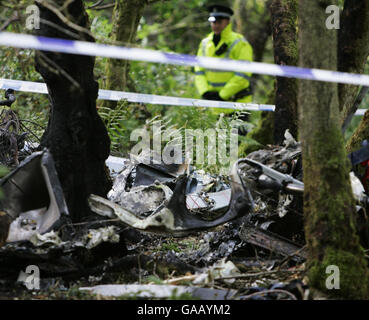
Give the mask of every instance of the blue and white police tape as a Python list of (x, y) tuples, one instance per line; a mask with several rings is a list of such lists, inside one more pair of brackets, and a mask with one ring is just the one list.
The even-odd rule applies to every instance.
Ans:
[[(249, 103), (240, 103), (220, 101), (214, 101), (175, 97), (145, 94), (134, 93), (118, 91), (107, 90), (99, 89), (98, 99), (105, 100), (118, 101), (125, 98), (128, 102), (141, 103), (177, 106), (192, 106), (197, 107), (218, 108), (253, 111), (274, 111), (275, 107), (274, 105), (257, 104)], [(19, 91), (36, 93), (49, 94), (45, 83), (15, 80), (5, 79), (0, 79), (0, 89), (6, 89), (10, 88)]]
[[(275, 112), (275, 106), (273, 105), (249, 103), (240, 103), (220, 101), (214, 101), (197, 99), (183, 98), (146, 94), (133, 93), (120, 91), (106, 90), (100, 89), (98, 95), (98, 99), (103, 100), (120, 101), (118, 100), (125, 99), (130, 102), (164, 105), (179, 106), (188, 106), (212, 108), (218, 108), (253, 111), (268, 111)], [(45, 83), (25, 81), (6, 79), (0, 79), (0, 89), (12, 89), (19, 91), (35, 93), (48, 94), (47, 87)], [(358, 109), (355, 114), (357, 116), (363, 116), (367, 109)]]
[[(268, 111), (275, 112), (275, 106), (273, 105), (249, 103), (240, 103), (220, 101), (214, 101), (197, 99), (183, 98), (146, 94), (133, 93), (120, 91), (106, 90), (100, 89), (98, 95), (98, 99), (103, 100), (120, 101), (118, 100), (125, 99), (130, 102), (164, 105), (179, 106), (192, 106), (197, 107), (218, 108), (253, 111)], [(0, 89), (6, 89), (10, 88), (19, 91), (35, 93), (48, 94), (47, 87), (45, 83), (25, 81), (6, 79), (0, 79)], [(356, 111), (355, 115), (364, 115), (366, 109), (360, 109)]]
[(245, 72), (283, 77), (288, 77), (311, 80), (349, 84), (356, 85), (369, 86), (369, 75), (354, 74), (324, 70), (303, 68), (296, 67), (236, 60), (205, 57), (198, 57), (190, 55), (172, 53), (136, 48), (131, 48), (109, 45), (99, 44), (91, 42), (77, 41), (20, 34), (4, 32), (0, 32), (0, 45), (40, 50), (82, 55), (107, 57), (121, 59), (142, 61), (169, 64), (191, 66), (198, 66), (215, 70)]

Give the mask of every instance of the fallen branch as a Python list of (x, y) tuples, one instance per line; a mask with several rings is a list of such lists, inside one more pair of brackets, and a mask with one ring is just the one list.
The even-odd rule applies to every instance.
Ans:
[(281, 261), (279, 266), (278, 269), (280, 268), (287, 262), (295, 256), (299, 256), (305, 249), (306, 251), (306, 245), (296, 251), (290, 255), (286, 257)]
[(187, 275), (189, 276), (184, 276), (176, 278), (165, 280), (164, 283), (169, 284), (177, 284), (182, 281), (192, 281), (196, 279), (198, 275)]

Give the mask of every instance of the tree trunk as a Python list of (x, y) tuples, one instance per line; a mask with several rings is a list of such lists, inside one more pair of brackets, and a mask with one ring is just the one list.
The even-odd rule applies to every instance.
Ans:
[[(36, 69), (42, 76), (48, 88), (51, 110), (47, 129), (42, 138), (42, 146), (49, 148), (53, 156), (57, 172), (62, 185), (67, 204), (73, 221), (79, 221), (90, 213), (87, 201), (88, 195), (92, 193), (105, 196), (112, 186), (105, 169), (105, 162), (110, 152), (110, 141), (105, 127), (96, 110), (96, 101), (98, 93), (98, 85), (93, 76), (94, 57), (36, 51)], [(76, 34), (76, 39), (84, 41), (94, 41), (88, 30), (88, 19), (82, 0), (76, 0), (71, 2), (63, 8), (56, 8), (69, 20), (68, 25), (63, 22), (51, 11), (42, 5), (42, 1), (38, 1), (42, 19), (47, 20), (61, 27), (56, 29), (42, 23), (38, 33), (43, 36), (70, 39), (72, 38), (61, 30), (68, 30)], [(53, 1), (61, 7), (66, 2), (62, 0)], [(87, 28), (84, 32), (80, 27)], [(71, 23), (77, 25), (77, 30)]]
[[(273, 0), (270, 10), (271, 10), (273, 38), (274, 53), (275, 63), (279, 65), (285, 65), (296, 66), (298, 61), (297, 36), (297, 0)], [(275, 106), (276, 104), (274, 127), (274, 143), (279, 144), (283, 143), (285, 130), (289, 129), (292, 135), (297, 138), (298, 129), (297, 128), (297, 80), (293, 78), (277, 77)]]
[[(147, 0), (116, 0), (115, 6), (114, 8), (112, 25), (113, 23), (112, 38), (113, 42), (123, 43), (126, 45), (132, 44), (135, 40), (137, 29), (145, 7)], [(130, 63), (128, 60), (114, 59), (108, 59), (106, 66), (106, 72), (107, 76), (106, 81), (106, 88), (109, 90), (124, 90), (127, 88), (131, 91), (135, 91), (134, 85), (129, 75), (129, 69)], [(109, 101), (105, 100), (103, 104), (104, 107), (112, 108), (112, 109), (116, 107), (117, 103), (116, 101)]]
[[(309, 283), (311, 287), (325, 292), (333, 296), (339, 296), (345, 298), (368, 298), (368, 272), (363, 249), (359, 244), (359, 240), (354, 227), (353, 217), (356, 213), (349, 178), (349, 166), (339, 125), (339, 109), (338, 88), (337, 84), (304, 80), (300, 82), (298, 95), (303, 153), (303, 165), (305, 189), (304, 198), (305, 231), (309, 255), (308, 260), (308, 273)], [(299, 67), (337, 70), (337, 30), (327, 30), (325, 23), (327, 16), (325, 12), (326, 7), (333, 4), (337, 4), (337, 0), (321, 0), (313, 1), (299, 0), (299, 41)], [(326, 268), (331, 265), (337, 266), (339, 270), (340, 290), (328, 290), (326, 283), (328, 275)]]
[[(260, 149), (265, 147), (269, 144), (273, 144), (274, 117), (274, 112), (264, 111), (261, 114), (261, 116), (257, 126), (247, 135), (252, 139), (258, 142), (261, 146), (253, 145), (247, 145), (243, 151), (246, 155), (252, 152)], [(269, 93), (268, 99), (265, 104), (273, 104), (275, 100), (275, 87), (274, 90)]]
[[(369, 0), (346, 0), (341, 17), (339, 33), (338, 52), (338, 70), (342, 72), (357, 73), (363, 73), (365, 64), (369, 54)], [(354, 102), (358, 92), (358, 86), (341, 84), (339, 86), (339, 99), (341, 115), (341, 124), (344, 120), (346, 118), (350, 108)]]
[[(233, 6), (235, 14), (234, 13), (236, 27), (236, 31), (246, 36), (247, 39), (250, 43), (253, 48), (254, 61), (262, 62), (266, 44), (268, 39), (271, 34), (270, 17), (269, 10), (272, 0), (267, 1), (264, 6), (264, 11), (261, 15), (258, 11), (257, 14), (258, 18), (256, 22), (251, 18), (251, 14), (247, 11), (246, 6), (246, 1), (242, 0), (236, 0), (234, 6)], [(256, 8), (253, 9), (257, 12)]]

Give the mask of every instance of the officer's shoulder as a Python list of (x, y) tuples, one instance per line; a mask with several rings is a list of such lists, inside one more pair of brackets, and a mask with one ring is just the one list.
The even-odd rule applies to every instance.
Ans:
[(244, 43), (245, 42), (249, 42), (248, 41), (244, 35), (240, 33), (234, 32), (237, 39), (242, 39)]
[(236, 32), (233, 32), (233, 37), (234, 41), (237, 41), (237, 45), (241, 46), (244, 45), (249, 45), (249, 43), (247, 39), (241, 34)]
[(201, 41), (201, 42), (208, 41), (212, 39), (212, 33), (208, 33), (210, 34), (206, 35), (206, 37), (204, 37)]

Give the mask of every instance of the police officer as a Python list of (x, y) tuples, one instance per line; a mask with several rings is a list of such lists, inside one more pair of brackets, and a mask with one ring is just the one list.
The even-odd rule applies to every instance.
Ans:
[[(211, 24), (212, 32), (200, 42), (197, 56), (213, 57), (252, 61), (253, 55), (253, 49), (247, 40), (240, 34), (232, 31), (232, 26), (230, 20), (233, 14), (233, 10), (227, 6), (216, 4), (208, 6), (209, 16), (208, 20)], [(251, 83), (250, 82), (251, 73), (222, 71), (218, 70), (209, 70), (197, 66), (195, 69), (195, 84), (199, 93), (203, 99), (214, 100), (235, 101), (237, 102), (248, 103), (252, 101)], [(221, 112), (226, 113), (232, 113), (233, 109), (216, 109)]]

